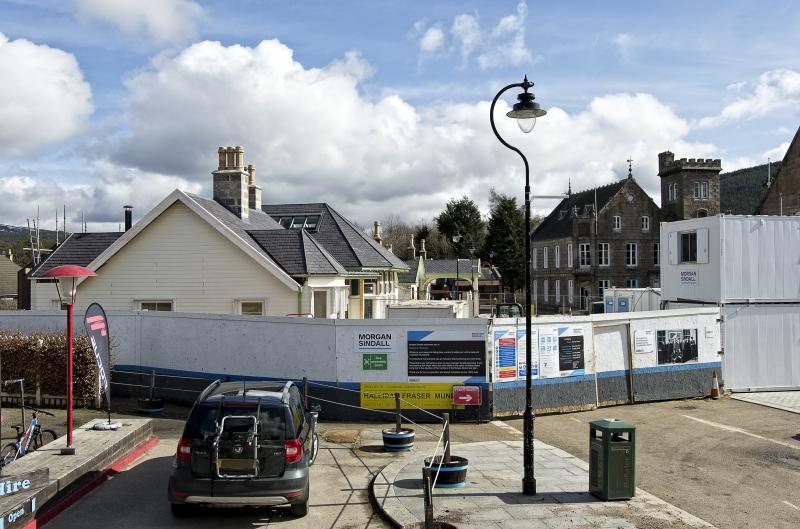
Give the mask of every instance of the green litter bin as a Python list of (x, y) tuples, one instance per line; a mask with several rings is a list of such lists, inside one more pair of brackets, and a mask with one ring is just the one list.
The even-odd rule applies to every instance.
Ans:
[(636, 483), (635, 474), (635, 425), (616, 419), (601, 419), (589, 423), (590, 432), (589, 451), (589, 489), (592, 494), (603, 500), (620, 500), (632, 498), (635, 494)]

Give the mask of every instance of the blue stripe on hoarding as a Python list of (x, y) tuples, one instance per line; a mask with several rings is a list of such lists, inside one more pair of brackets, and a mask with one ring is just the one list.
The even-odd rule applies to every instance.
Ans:
[[(716, 368), (721, 368), (721, 362), (708, 362), (702, 363), (674, 364), (634, 369), (634, 375), (648, 374), (672, 371), (683, 371)], [(538, 379), (532, 379), (533, 385), (542, 385), (590, 381), (594, 381), (594, 374), (584, 374), (584, 375)], [(493, 388), (498, 389), (503, 388), (524, 387), (525, 380), (518, 381), (498, 382), (493, 383)], [(627, 370), (615, 370), (613, 371), (604, 371), (597, 374), (598, 379), (618, 377), (627, 375)]]

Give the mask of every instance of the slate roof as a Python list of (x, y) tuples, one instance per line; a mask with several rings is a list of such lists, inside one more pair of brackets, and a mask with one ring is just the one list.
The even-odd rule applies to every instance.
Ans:
[(73, 233), (62, 243), (30, 273), (30, 277), (40, 277), (46, 272), (54, 267), (66, 264), (72, 264), (82, 266), (86, 266), (90, 263), (119, 238), (124, 233), (120, 232), (101, 232), (97, 233)]
[(5, 255), (0, 255), (0, 298), (5, 297), (17, 297), (17, 274), (20, 268)]
[[(462, 274), (470, 272), (474, 263), (473, 259), (435, 259), (425, 260), (425, 272), (435, 274), (449, 273), (456, 274), (456, 272)], [(458, 266), (456, 265), (456, 261), (458, 261)]]
[(409, 270), (405, 271), (398, 272), (398, 282), (406, 284), (412, 284), (416, 283), (417, 272), (419, 265), (419, 258), (404, 261)]
[[(590, 205), (594, 208), (596, 190), (596, 206), (598, 211), (602, 210), (605, 206), (620, 190), (627, 180), (621, 180), (613, 183), (573, 194), (559, 203), (534, 231), (532, 235), (532, 241), (539, 241), (568, 237), (572, 235), (572, 220), (574, 216), (573, 210), (576, 206), (581, 216), (585, 214), (585, 206)], [(566, 215), (562, 216), (561, 211), (567, 211)], [(590, 214), (587, 218), (594, 218)]]
[(275, 217), (294, 215), (320, 215), (319, 223), (316, 231), (311, 232), (312, 237), (317, 241), (342, 265), (349, 270), (368, 268), (382, 268), (403, 269), (407, 268), (407, 264), (369, 237), (364, 234), (353, 224), (326, 203), (308, 203), (306, 204), (275, 204), (262, 206), (262, 210), (270, 216)]
[(315, 275), (344, 275), (348, 272), (306, 232), (302, 230), (295, 230), (281, 229), (279, 230), (249, 231), (250, 237), (288, 274), (294, 276)]

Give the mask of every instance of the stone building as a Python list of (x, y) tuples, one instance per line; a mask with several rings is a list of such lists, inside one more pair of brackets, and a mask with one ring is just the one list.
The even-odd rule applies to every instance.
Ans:
[(659, 286), (659, 224), (661, 220), (660, 209), (636, 181), (629, 170), (628, 178), (617, 182), (577, 193), (570, 192), (536, 229), (532, 235), (533, 282), (532, 289), (533, 298), (539, 313), (568, 312), (572, 310), (588, 310), (591, 302), (602, 300), (603, 290), (612, 286), (625, 287)]
[(786, 153), (776, 176), (768, 185), (767, 191), (756, 210), (757, 215), (800, 215), (800, 127), (796, 133)]
[(706, 216), (716, 215), (720, 214), (720, 182), (719, 175), (721, 168), (721, 159), (689, 159), (683, 158), (675, 161), (673, 152), (666, 151), (659, 154), (659, 174), (661, 182), (661, 204), (663, 220), (668, 222)]

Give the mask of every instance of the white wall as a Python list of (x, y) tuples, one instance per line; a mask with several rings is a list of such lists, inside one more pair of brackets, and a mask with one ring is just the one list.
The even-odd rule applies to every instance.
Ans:
[[(280, 316), (303, 311), (298, 309), (298, 293), (294, 292), (180, 202), (172, 205), (98, 270), (96, 277), (89, 278), (79, 286), (77, 310), (81, 310), (94, 300), (110, 311), (136, 310), (140, 300), (173, 300), (174, 311), (202, 313), (235, 314), (237, 300), (266, 300), (266, 315)], [(52, 310), (52, 300), (57, 298), (54, 284), (33, 284), (32, 309)]]

